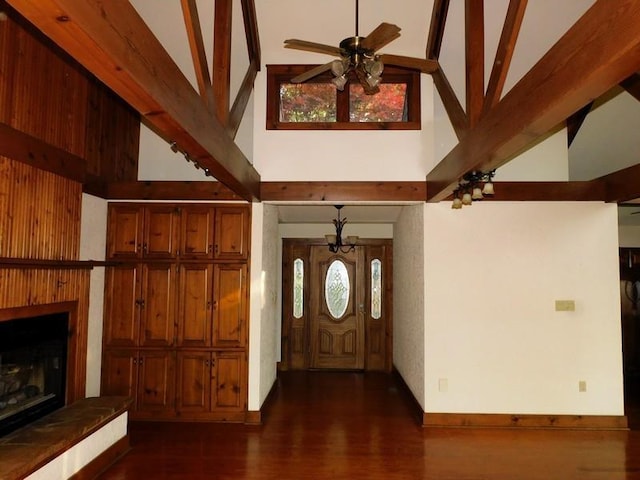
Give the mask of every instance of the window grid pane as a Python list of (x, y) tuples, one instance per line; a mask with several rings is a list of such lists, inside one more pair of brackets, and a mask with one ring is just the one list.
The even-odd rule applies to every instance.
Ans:
[(337, 105), (336, 90), (332, 84), (324, 83), (310, 83), (300, 84), (282, 83), (280, 87), (280, 122), (289, 122), (293, 123), (306, 122), (335, 122), (337, 117), (336, 110)]
[(350, 86), (349, 99), (350, 103), (349, 112), (351, 122), (402, 122), (407, 120), (407, 108), (406, 95), (407, 85), (403, 83), (383, 83), (379, 85), (380, 92), (374, 95), (366, 95), (361, 85), (352, 83)]

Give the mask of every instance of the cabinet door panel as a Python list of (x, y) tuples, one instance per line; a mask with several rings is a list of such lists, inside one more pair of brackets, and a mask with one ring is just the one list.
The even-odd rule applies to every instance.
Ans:
[(139, 355), (138, 364), (138, 390), (137, 394), (138, 406), (138, 410), (145, 411), (164, 411), (173, 410), (175, 406), (175, 352), (159, 350), (157, 351), (141, 351)]
[(177, 411), (181, 413), (188, 412), (209, 412), (210, 404), (211, 372), (211, 352), (180, 352), (178, 355), (178, 375), (177, 398)]
[(145, 208), (145, 223), (144, 234), (143, 255), (148, 258), (171, 258), (176, 257), (178, 241), (178, 233), (180, 217), (179, 210), (174, 206), (162, 205), (158, 206), (150, 206)]
[(245, 336), (246, 296), (246, 265), (215, 265), (214, 294), (214, 346), (223, 347), (244, 347), (246, 342)]
[(208, 259), (213, 257), (214, 233), (214, 209), (210, 207), (189, 206), (182, 209), (181, 247), (179, 252), (183, 258), (199, 258)]
[(110, 258), (136, 258), (142, 255), (142, 237), (143, 215), (142, 209), (136, 206), (122, 205), (110, 205), (108, 213), (108, 238), (107, 243), (108, 247), (107, 256)]
[(175, 266), (168, 264), (150, 264), (144, 266), (142, 291), (144, 302), (141, 307), (141, 323), (140, 346), (169, 346), (173, 344), (175, 333)]
[(244, 352), (219, 352), (215, 354), (215, 363), (214, 367), (215, 375), (213, 379), (212, 394), (212, 409), (217, 410), (236, 411), (244, 409), (246, 398), (245, 389), (246, 382), (244, 379)]
[(139, 331), (139, 313), (141, 302), (141, 297), (139, 273), (139, 268), (135, 264), (115, 267), (107, 267), (105, 277), (104, 326), (104, 344), (110, 346), (137, 346)]
[(124, 396), (134, 398), (133, 408), (135, 409), (137, 362), (136, 352), (131, 350), (112, 350), (106, 349), (103, 356), (101, 386), (101, 395), (106, 396)]
[(204, 347), (211, 346), (212, 320), (212, 301), (213, 265), (185, 264), (180, 267), (178, 326), (178, 345), (183, 346), (193, 346)]
[(215, 259), (237, 260), (246, 259), (248, 255), (248, 249), (249, 237), (248, 233), (249, 227), (249, 210), (245, 208), (231, 207), (221, 207), (216, 209), (215, 238)]

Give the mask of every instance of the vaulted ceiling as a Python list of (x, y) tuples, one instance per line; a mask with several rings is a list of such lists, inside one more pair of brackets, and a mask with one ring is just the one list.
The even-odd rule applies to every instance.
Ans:
[[(443, 66), (433, 73), (434, 82), (459, 142), (427, 175), (425, 184), (410, 182), (384, 186), (362, 182), (340, 185), (312, 182), (297, 186), (261, 183), (259, 175), (233, 140), (261, 64), (258, 28), (254, 0), (241, 0), (250, 64), (237, 97), (230, 103), (229, 76), (232, 0), (215, 0), (215, 45), (213, 66), (207, 65), (195, 0), (181, 0), (198, 86), (196, 93), (128, 0), (38, 0), (6, 0), (15, 9), (81, 63), (132, 106), (158, 134), (192, 157), (195, 162), (240, 197), (250, 200), (323, 200), (331, 198), (354, 201), (409, 200), (439, 201), (450, 195), (462, 174), (474, 170), (490, 170), (510, 162), (514, 156), (566, 121), (570, 140), (579, 143), (581, 132), (588, 127), (589, 112), (601, 106), (603, 96), (613, 96), (611, 88), (617, 88), (635, 101), (640, 97), (640, 2), (633, 0), (597, 0), (539, 61), (507, 92), (503, 91), (523, 18), (529, 7), (527, 0), (510, 0), (493, 64), (486, 64), (484, 17), (492, 13), (482, 0), (465, 0), (464, 42), (466, 79), (463, 99), (457, 95)], [(504, 182), (498, 190), (497, 200), (597, 200), (623, 202), (640, 196), (639, 165), (609, 174), (566, 182)], [(434, 0), (424, 58), (439, 61), (450, 5), (449, 0)], [(145, 185), (147, 199), (154, 185)], [(109, 190), (117, 197), (117, 184)]]

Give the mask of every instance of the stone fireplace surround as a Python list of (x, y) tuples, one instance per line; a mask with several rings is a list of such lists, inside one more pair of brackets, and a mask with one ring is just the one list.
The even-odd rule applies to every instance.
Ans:
[(86, 346), (86, 329), (79, 320), (78, 301), (44, 304), (0, 309), (0, 322), (55, 313), (68, 313), (69, 335), (67, 353), (67, 373), (66, 406), (26, 426), (0, 438), (0, 460), (2, 478), (7, 480), (25, 478), (36, 480), (49, 478), (72, 479), (92, 478), (96, 474), (128, 450), (127, 414), (131, 399), (120, 397), (105, 397), (85, 398)]

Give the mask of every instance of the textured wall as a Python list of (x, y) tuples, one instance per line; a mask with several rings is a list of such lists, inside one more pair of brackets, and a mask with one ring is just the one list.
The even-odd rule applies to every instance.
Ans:
[(425, 363), (425, 274), (424, 241), (425, 233), (424, 204), (404, 207), (394, 227), (393, 269), (393, 364), (411, 390), (416, 400), (424, 409), (425, 403), (424, 393)]

